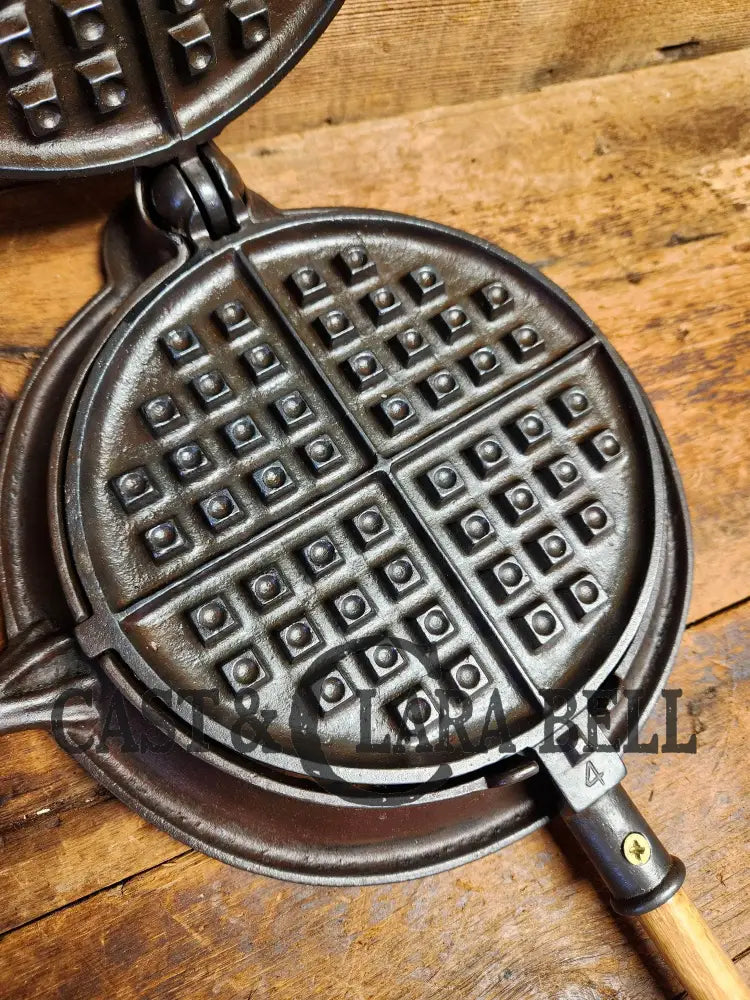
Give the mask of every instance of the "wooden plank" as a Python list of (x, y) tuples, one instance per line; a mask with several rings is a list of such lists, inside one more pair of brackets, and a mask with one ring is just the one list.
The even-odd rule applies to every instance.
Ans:
[[(0, 868), (11, 880), (12, 894), (0, 916), (0, 934), (37, 918), (43, 913), (76, 900), (135, 873), (188, 853), (188, 848), (157, 829), (108, 795), (102, 788), (95, 786), (90, 795), (64, 808), (58, 803), (39, 809), (22, 824), (3, 833), (0, 857), (13, 859), (7, 866), (0, 862)], [(0, 970), (0, 994), (2, 994), (3, 976)]]
[(335, 123), (393, 115), (434, 106), (492, 98), (504, 94), (535, 90), (547, 85), (713, 54), (750, 45), (750, 21), (743, 0), (667, 0), (661, 3), (633, 0), (626, 4), (603, 3), (592, 0), (430, 0), (347, 0), (327, 31), (292, 74), (243, 119), (240, 127), (245, 140)]
[(39, 355), (39, 350), (30, 350), (17, 354), (9, 354), (4, 356), (0, 350), (0, 394), (11, 400), (17, 398), (25, 382), (30, 374)]
[[(486, 859), (430, 879), (393, 886), (345, 889), (298, 886), (255, 877), (192, 853), (137, 876), (5, 936), (0, 949), (7, 973), (3, 982), (5, 1000), (35, 997), (88, 998), (248, 998), (295, 1000), (300, 996), (421, 1000), (428, 997), (512, 998), (611, 997), (651, 1000), (680, 992), (640, 930), (608, 912), (601, 891), (588, 882), (589, 870), (559, 824)], [(750, 846), (746, 836), (750, 798), (750, 773), (744, 764), (750, 721), (745, 709), (750, 692), (747, 651), (750, 635), (750, 604), (689, 630), (672, 683), (685, 691), (680, 717), (681, 736), (698, 733), (697, 755), (630, 756), (629, 788), (669, 847), (688, 864), (690, 891), (724, 946), (734, 955), (750, 951)], [(52, 887), (55, 858), (39, 845), (38, 867)], [(665, 733), (663, 703), (657, 709), (644, 734)], [(101, 852), (109, 848), (86, 837), (80, 843)], [(64, 851), (72, 868), (77, 839)], [(65, 839), (65, 820), (50, 834)], [(91, 854), (84, 854), (79, 866), (91, 864)], [(748, 956), (740, 964), (748, 975)]]
[[(100, 239), (106, 218), (113, 206), (129, 192), (132, 174), (114, 178), (98, 178), (95, 182), (75, 181), (58, 184), (31, 184), (0, 190), (0, 286), (2, 301), (0, 305), (0, 361), (12, 360), (14, 354), (37, 350), (48, 342), (54, 334), (101, 286)], [(14, 389), (13, 383), (4, 375), (3, 391)]]
[[(0, 910), (0, 934), (136, 872), (184, 853), (188, 850), (117, 802), (43, 732), (22, 732), (0, 739), (0, 869), (13, 887)], [(2, 976), (0, 972), (0, 992), (2, 996)]]
[(10, 831), (22, 826), (35, 816), (54, 814), (77, 805), (86, 805), (105, 793), (46, 733), (39, 731), (27, 731), (1, 738), (0, 743), (0, 833), (5, 838)]

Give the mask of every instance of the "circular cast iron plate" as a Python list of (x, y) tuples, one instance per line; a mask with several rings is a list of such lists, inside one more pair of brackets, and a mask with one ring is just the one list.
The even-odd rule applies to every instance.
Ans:
[(277, 83), (326, 27), (342, 0), (134, 0), (128, 3), (118, 0), (21, 0), (0, 10), (0, 177), (30, 178), (42, 175), (83, 174), (174, 156), (182, 145), (206, 141)]
[[(174, 747), (167, 753), (126, 753), (115, 739), (105, 754), (81, 750), (75, 758), (113, 793), (152, 822), (205, 853), (256, 872), (316, 883), (354, 884), (388, 881), (428, 874), (480, 857), (527, 833), (545, 821), (551, 808), (533, 782), (458, 795), (451, 800), (432, 800), (428, 789), (421, 803), (373, 811), (292, 786), (275, 785), (261, 772), (252, 773), (252, 760), (241, 771), (236, 760), (216, 745), (198, 757), (182, 748), (189, 740), (188, 728), (176, 721)], [(42, 498), (55, 424), (67, 388), (108, 319), (114, 305), (107, 296), (95, 302), (61, 334), (37, 367), (7, 429), (0, 469), (0, 532), (3, 605), (10, 638), (46, 617), (69, 629), (73, 625), (55, 569)], [(687, 515), (676, 471), (659, 426), (654, 426), (665, 460), (669, 496), (662, 515), (666, 532), (660, 579), (637, 634), (607, 683), (640, 689), (643, 720), (663, 684), (684, 624), (690, 575)], [(134, 709), (129, 712), (131, 729), (137, 741), (160, 742), (154, 728)], [(105, 707), (114, 690), (103, 676), (99, 696), (100, 720), (93, 723), (94, 746), (100, 741)], [(612, 739), (620, 743), (625, 735), (626, 701), (620, 697), (614, 705)], [(68, 739), (84, 741), (90, 733), (79, 727), (66, 732)], [(373, 843), (371, 833), (377, 825), (378, 843)]]
[[(664, 469), (651, 418), (631, 375), (580, 311), (552, 284), (510, 256), (474, 238), (424, 222), (382, 213), (299, 213), (245, 232), (131, 306), (96, 358), (79, 398), (74, 392), (63, 510), (71, 553), (60, 564), (84, 649), (100, 654), (115, 684), (170, 691), (220, 687), (220, 701), (206, 708), (206, 732), (231, 753), (238, 720), (236, 695), (250, 687), (275, 719), (251, 756), (265, 767), (315, 774), (322, 755), (341, 781), (383, 786), (446, 776), (455, 777), (497, 762), (499, 751), (480, 742), (494, 692), (499, 692), (517, 751), (542, 739), (543, 690), (554, 686), (577, 693), (597, 687), (623, 659), (663, 580), (666, 521)], [(404, 739), (415, 704), (435, 732), (442, 689), (472, 709), (466, 729), (475, 751), (454, 745), (426, 754)], [(360, 690), (373, 691), (371, 739), (400, 741), (400, 751), (361, 753)], [(179, 698), (171, 707), (187, 723), (193, 709)]]

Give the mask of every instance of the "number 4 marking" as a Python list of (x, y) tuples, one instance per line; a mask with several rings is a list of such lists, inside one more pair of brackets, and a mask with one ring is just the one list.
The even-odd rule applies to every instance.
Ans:
[(585, 777), (585, 783), (586, 787), (592, 787), (598, 783), (604, 785), (604, 774), (598, 770), (592, 761), (588, 761), (586, 766)]

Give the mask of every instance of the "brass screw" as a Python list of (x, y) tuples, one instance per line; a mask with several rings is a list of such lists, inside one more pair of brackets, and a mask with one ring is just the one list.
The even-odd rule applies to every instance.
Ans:
[(636, 832), (631, 832), (624, 839), (622, 843), (622, 852), (629, 863), (636, 866), (640, 866), (645, 864), (651, 859), (651, 846), (649, 841), (643, 834)]

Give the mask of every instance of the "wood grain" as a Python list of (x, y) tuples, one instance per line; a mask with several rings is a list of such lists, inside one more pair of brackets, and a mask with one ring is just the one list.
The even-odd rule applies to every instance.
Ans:
[(663, 905), (641, 916), (641, 922), (662, 956), (673, 969), (693, 1000), (750, 1000), (750, 991), (740, 975), (737, 967), (726, 954), (702, 918), (686, 891), (683, 887)]
[(431, 107), (499, 97), (504, 94), (535, 90), (551, 84), (698, 57), (750, 45), (750, 27), (747, 5), (743, 0), (664, 0), (660, 3), (638, 0), (607, 4), (597, 0), (347, 0), (326, 33), (288, 78), (233, 127), (245, 141), (323, 125), (393, 115)]
[[(750, 344), (750, 239), (746, 210), (750, 157), (746, 117), (750, 53), (738, 52), (493, 100), (247, 142), (244, 125), (228, 130), (224, 146), (251, 185), (282, 205), (356, 204), (407, 211), (473, 230), (538, 263), (573, 294), (613, 340), (654, 397), (686, 482), (696, 537), (697, 567), (692, 619), (708, 616), (749, 595), (746, 430)], [(679, 992), (643, 936), (605, 911), (584, 863), (557, 850), (570, 848), (563, 831), (541, 832), (500, 855), (423, 882), (365, 890), (311, 889), (251, 877), (193, 854), (108, 798), (44, 735), (24, 733), (0, 741), (0, 863), (3, 928), (10, 931), (0, 942), (0, 993), (5, 998), (171, 997), (288, 1000), (299, 995), (336, 998), (517, 997), (653, 1000)], [(750, 956), (750, 858), (747, 834), (750, 793), (746, 763), (750, 609), (745, 605), (690, 629), (671, 683), (685, 689), (686, 723), (700, 735), (698, 756), (633, 759), (629, 787), (669, 846), (690, 865), (690, 890), (731, 954)], [(35, 354), (99, 285), (97, 241), (107, 210), (128, 190), (128, 178), (0, 191), (0, 387), (12, 397)], [(663, 725), (661, 708), (649, 726)]]

